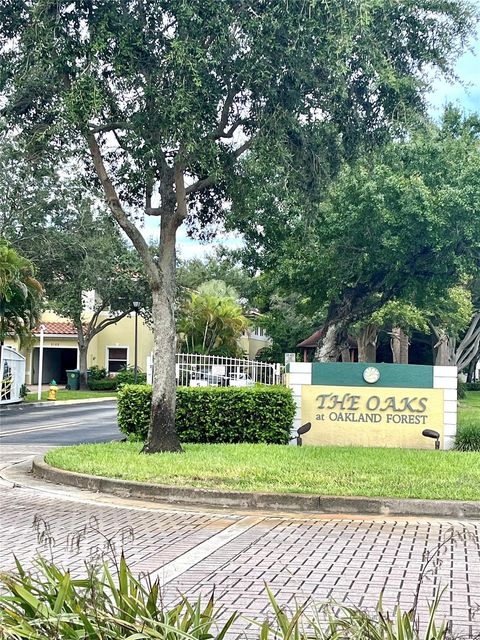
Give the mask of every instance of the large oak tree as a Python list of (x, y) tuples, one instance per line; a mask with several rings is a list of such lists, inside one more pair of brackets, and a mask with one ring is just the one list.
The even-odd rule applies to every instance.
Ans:
[[(395, 121), (422, 107), (422, 74), (434, 66), (448, 72), (449, 61), (464, 43), (472, 24), (471, 4), (465, 0), (418, 0), (399, 3), (395, 0), (105, 0), (3, 0), (0, 10), (0, 86), (6, 106), (3, 113), (12, 127), (30, 136), (36, 149), (71, 145), (83, 159), (82, 148), (87, 148), (112, 215), (141, 255), (152, 291), (154, 332), (154, 373), (151, 423), (145, 451), (181, 450), (175, 427), (175, 325), (174, 320), (176, 231), (189, 215), (197, 230), (222, 215), (224, 201), (229, 196), (238, 161), (251, 147), (265, 148), (272, 161), (281, 163), (290, 144), (296, 144), (300, 125), (322, 120), (331, 152), (354, 148), (364, 136), (378, 137)], [(150, 251), (138, 220), (146, 216), (158, 216), (159, 238), (155, 253)]]
[[(320, 361), (337, 360), (347, 342), (350, 326), (360, 321), (370, 322), (373, 314), (393, 300), (413, 305), (431, 318), (438, 315), (439, 329), (447, 336), (444, 329), (449, 325), (447, 300), (453, 288), (478, 277), (480, 269), (480, 119), (475, 115), (465, 118), (455, 109), (448, 108), (440, 125), (428, 122), (412, 130), (407, 139), (394, 141), (376, 152), (363, 154), (357, 162), (345, 166), (330, 186), (322, 200), (305, 205), (308, 193), (292, 198), (290, 193), (272, 200), (273, 185), (252, 189), (256, 204), (262, 201), (268, 203), (268, 220), (283, 219), (285, 224), (278, 231), (276, 246), (272, 246), (269, 232), (258, 234), (258, 206), (250, 208), (250, 218), (244, 208), (242, 219), (250, 247), (268, 264), (273, 277), (286, 288), (310, 296), (319, 309), (327, 303), (328, 309), (316, 355)], [(475, 323), (471, 329), (473, 350), (478, 336)], [(459, 327), (452, 327), (451, 335), (462, 335)]]

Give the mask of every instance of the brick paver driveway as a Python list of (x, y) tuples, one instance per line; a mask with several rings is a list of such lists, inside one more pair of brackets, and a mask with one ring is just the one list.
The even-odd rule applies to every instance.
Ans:
[[(454, 632), (467, 637), (480, 636), (480, 613), (475, 614), (480, 602), (480, 523), (431, 520), (357, 519), (341, 517), (199, 512), (102, 498), (103, 502), (88, 494), (67, 492), (33, 485), (26, 477), (25, 486), (12, 486), (12, 481), (0, 483), (2, 507), (0, 564), (2, 569), (12, 568), (14, 553), (27, 565), (38, 550), (48, 552), (39, 541), (39, 536), (49, 539), (53, 557), (81, 572), (84, 559), (98, 553), (109, 538), (118, 548), (123, 547), (132, 569), (142, 572), (152, 572), (162, 580), (166, 599), (173, 600), (179, 592), (186, 595), (210, 594), (214, 586), (217, 600), (229, 610), (240, 610), (252, 617), (263, 617), (270, 612), (263, 584), (268, 583), (283, 605), (291, 605), (310, 596), (318, 603), (330, 599), (369, 608), (374, 607), (382, 590), (384, 604), (390, 608), (399, 601), (405, 609), (411, 606), (421, 572), (425, 569), (426, 553), (441, 549), (428, 566), (421, 588), (422, 610), (440, 586), (446, 588), (439, 611), (452, 621)], [(6, 462), (24, 459), (30, 452), (6, 446), (2, 450)], [(237, 628), (249, 629), (248, 621), (240, 621)]]

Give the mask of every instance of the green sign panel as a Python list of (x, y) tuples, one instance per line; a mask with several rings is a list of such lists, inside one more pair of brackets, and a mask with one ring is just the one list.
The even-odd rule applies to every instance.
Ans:
[[(316, 385), (348, 386), (354, 387), (367, 386), (398, 388), (433, 388), (433, 366), (409, 365), (382, 363), (312, 363), (312, 379), (311, 384)], [(368, 369), (366, 378), (373, 381), (369, 383), (363, 376)]]

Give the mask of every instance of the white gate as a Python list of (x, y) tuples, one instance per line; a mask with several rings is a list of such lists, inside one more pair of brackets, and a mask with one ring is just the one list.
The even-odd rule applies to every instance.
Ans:
[[(282, 384), (282, 366), (277, 363), (267, 363), (246, 359), (181, 353), (176, 355), (176, 380), (177, 386), (235, 386), (239, 387), (252, 386), (257, 383), (269, 385)], [(151, 356), (147, 360), (147, 382), (151, 384), (153, 377), (153, 360)]]
[(0, 363), (0, 404), (7, 404), (22, 401), (21, 389), (25, 382), (25, 357), (11, 347), (2, 346), (2, 355)]

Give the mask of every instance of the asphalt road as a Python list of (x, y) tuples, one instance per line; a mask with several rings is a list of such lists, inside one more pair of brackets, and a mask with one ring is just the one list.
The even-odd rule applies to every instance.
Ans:
[(31, 407), (26, 404), (17, 406), (3, 407), (0, 412), (0, 444), (18, 444), (65, 445), (92, 442), (100, 442), (121, 439), (122, 435), (119, 431), (116, 420), (116, 401), (108, 401), (95, 403), (64, 405), (46, 405)]

